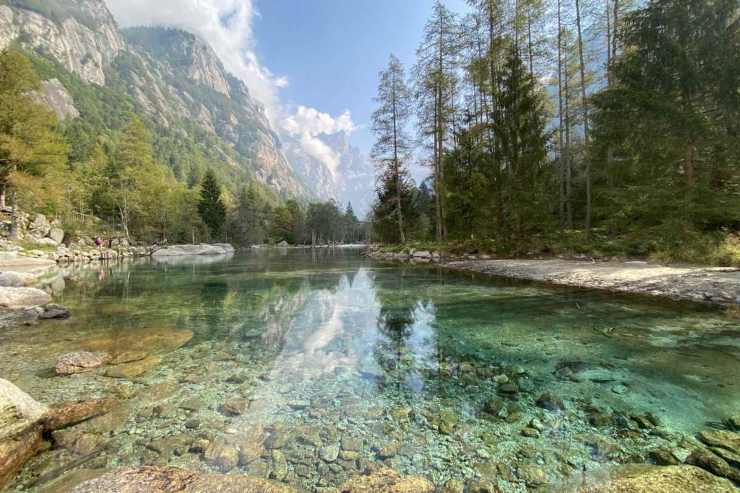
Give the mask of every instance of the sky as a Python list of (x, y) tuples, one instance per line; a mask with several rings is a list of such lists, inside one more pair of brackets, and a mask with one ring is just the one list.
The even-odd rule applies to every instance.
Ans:
[[(307, 153), (321, 160), (330, 168), (336, 165), (336, 156), (317, 136), (323, 133), (347, 132), (350, 136), (350, 141), (368, 155), (373, 141), (370, 124), (379, 73), (386, 65), (391, 52), (409, 67), (413, 64), (416, 48), (421, 39), (423, 28), (432, 8), (433, 0), (156, 0), (105, 0), (119, 24), (125, 27), (137, 25), (165, 25), (184, 29), (198, 35), (210, 43), (228, 70), (245, 82), (253, 96), (265, 105), (269, 117), (276, 129), (297, 139)], [(465, 9), (465, 0), (447, 0), (450, 9), (461, 11)]]

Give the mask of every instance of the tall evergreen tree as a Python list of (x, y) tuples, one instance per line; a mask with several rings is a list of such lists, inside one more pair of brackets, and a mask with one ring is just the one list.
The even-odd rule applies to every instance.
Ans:
[(212, 238), (219, 238), (226, 219), (226, 210), (221, 197), (221, 188), (213, 170), (208, 170), (205, 175), (201, 187), (201, 195), (198, 210), (202, 219), (209, 229)]
[(395, 56), (391, 55), (387, 69), (380, 73), (379, 78), (378, 94), (375, 100), (379, 105), (372, 116), (372, 127), (377, 139), (373, 147), (371, 154), (379, 169), (378, 190), (378, 200), (392, 200), (393, 206), (390, 211), (385, 206), (381, 209), (384, 213), (393, 215), (399, 232), (398, 241), (405, 244), (406, 238), (404, 220), (403, 195), (408, 179), (407, 165), (412, 149), (412, 141), (407, 132), (407, 128), (412, 114), (411, 95), (406, 83), (404, 68)]

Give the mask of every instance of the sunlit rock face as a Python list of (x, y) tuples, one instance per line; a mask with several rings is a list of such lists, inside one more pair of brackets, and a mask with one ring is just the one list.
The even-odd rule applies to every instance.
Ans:
[(125, 43), (114, 20), (102, 1), (94, 0), (79, 0), (65, 3), (65, 14), (61, 14), (61, 8), (55, 6), (56, 2), (51, 2), (46, 12), (42, 12), (0, 5), (0, 49), (7, 48), (12, 42), (18, 42), (25, 48), (47, 53), (69, 70), (87, 82), (99, 85), (105, 85), (106, 81), (105, 71), (117, 56), (125, 47)]
[[(102, 0), (49, 1), (40, 6), (33, 2), (19, 0), (11, 6), (0, 6), (0, 49), (16, 44), (26, 51), (51, 59), (87, 83), (125, 92), (133, 98), (139, 113), (147, 116), (165, 129), (176, 131), (209, 147), (212, 158), (223, 162), (222, 167), (237, 170), (244, 178), (253, 177), (283, 196), (307, 197), (314, 196), (296, 176), (283, 152), (279, 137), (272, 127), (261, 104), (252, 97), (243, 82), (227, 72), (212, 47), (194, 35), (180, 30), (160, 28), (146, 28), (120, 29)], [(41, 99), (49, 105), (61, 119), (76, 118), (78, 113), (68, 87), (52, 79), (44, 82)]]

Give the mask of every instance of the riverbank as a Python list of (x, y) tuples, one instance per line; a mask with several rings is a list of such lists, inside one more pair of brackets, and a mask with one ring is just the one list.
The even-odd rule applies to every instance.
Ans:
[(467, 255), (462, 257), (445, 257), (436, 252), (424, 251), (388, 252), (381, 249), (371, 249), (368, 254), (370, 258), (415, 263), (433, 263), (447, 269), (464, 272), (472, 272), (492, 276), (535, 281), (571, 287), (606, 290), (615, 292), (646, 295), (725, 306), (740, 305), (740, 269), (719, 267), (669, 266), (640, 261), (605, 261), (562, 259), (495, 259), (488, 256)]

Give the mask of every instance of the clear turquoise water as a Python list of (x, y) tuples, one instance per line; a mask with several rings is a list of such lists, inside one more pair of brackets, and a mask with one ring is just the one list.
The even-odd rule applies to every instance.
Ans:
[[(0, 373), (43, 402), (111, 395), (129, 398), (116, 426), (97, 431), (93, 422), (80, 429), (108, 447), (82, 467), (91, 468), (160, 464), (270, 476), (304, 491), (323, 491), (381, 461), (404, 474), (422, 474), (441, 487), (449, 478), (493, 480), (505, 491), (549, 490), (609, 463), (649, 462), (652, 449), (686, 450), (695, 433), (740, 411), (740, 328), (737, 320), (702, 307), (448, 273), (436, 269), (373, 263), (353, 251), (264, 251), (227, 259), (173, 259), (168, 263), (145, 262), (71, 271), (58, 299), (74, 312), (71, 320), (9, 329), (0, 334)], [(103, 337), (128, 343), (127, 335), (155, 331), (190, 330), (194, 336), (188, 344), (164, 355), (160, 365), (131, 380), (106, 377), (104, 369), (71, 377), (54, 377), (51, 369), (60, 354), (85, 347), (86, 341)], [(86, 450), (60, 442), (26, 467), (20, 481), (30, 481), (81, 456)], [(564, 409), (546, 410), (534, 403), (546, 391), (563, 400)], [(224, 410), (224, 404), (239, 398), (251, 403), (239, 416)], [(213, 443), (240, 457), (239, 463), (217, 457)], [(609, 418), (595, 427), (590, 420), (597, 412)], [(638, 422), (647, 415), (659, 426), (641, 427)], [(543, 475), (532, 477), (532, 467)]]

